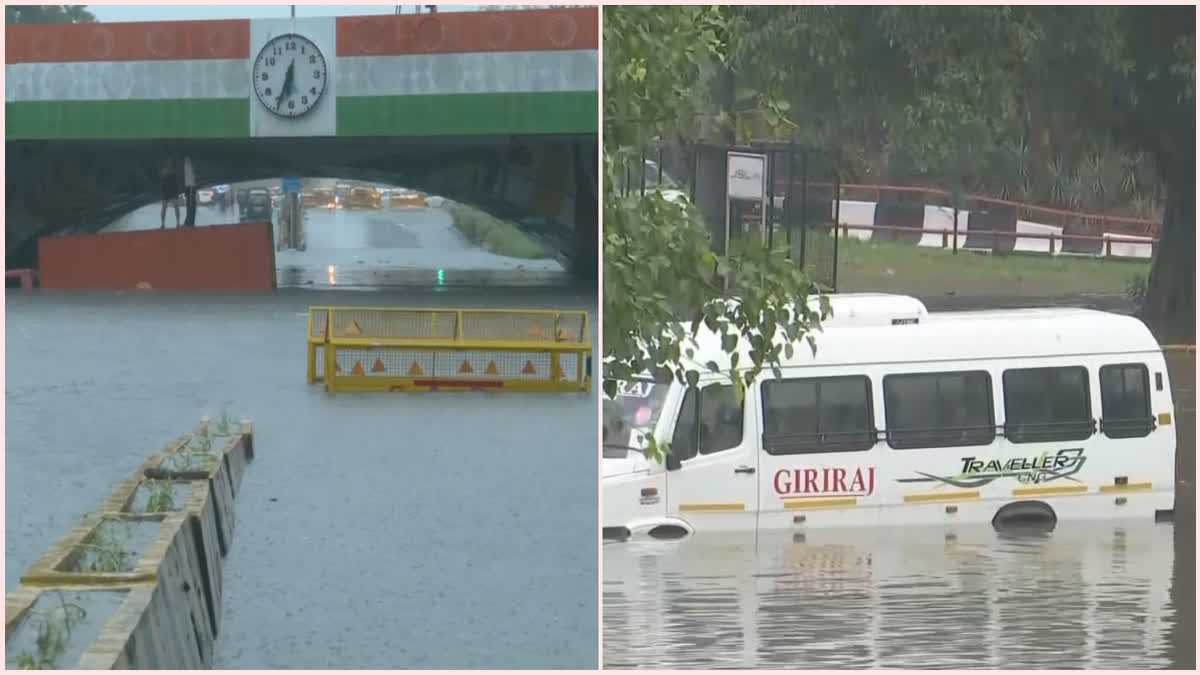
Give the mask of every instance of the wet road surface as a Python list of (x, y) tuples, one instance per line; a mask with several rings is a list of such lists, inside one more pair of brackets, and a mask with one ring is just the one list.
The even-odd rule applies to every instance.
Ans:
[[(556, 259), (535, 260), (512, 258), (486, 251), (464, 238), (454, 226), (448, 208), (391, 209), (386, 205), (378, 210), (306, 208), (305, 250), (287, 250), (276, 253), (277, 280), (281, 287), (344, 288), (372, 289), (409, 285), (434, 286), (440, 284), (446, 286), (532, 286), (570, 283), (570, 276)], [(160, 205), (151, 204), (136, 210), (103, 230), (107, 232), (154, 229), (160, 227)], [(197, 227), (237, 222), (236, 209), (225, 211), (216, 206), (197, 207)], [(167, 225), (173, 228), (173, 214), (168, 210)]]
[(455, 291), (363, 293), (284, 291), (271, 296), (156, 294), (9, 294), (6, 300), (6, 588), (13, 589), (23, 571), (150, 455), (208, 414), (254, 418), (257, 453), (237, 497), (237, 535), (224, 569), (224, 606), (216, 668), (515, 668), (583, 669), (597, 667), (598, 572), (596, 394), (529, 394), (329, 395), (305, 384), (305, 309), (311, 304), (596, 309), (594, 292), (519, 289)]

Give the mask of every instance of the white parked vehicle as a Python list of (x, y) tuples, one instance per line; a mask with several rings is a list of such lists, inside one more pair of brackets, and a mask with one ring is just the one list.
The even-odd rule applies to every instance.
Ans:
[[(1172, 399), (1162, 350), (1144, 325), (1133, 317), (1082, 309), (1035, 309), (931, 314), (909, 297), (868, 294), (830, 297), (834, 315), (816, 336), (817, 353), (801, 343), (781, 367), (782, 380), (767, 369), (738, 403), (726, 375), (710, 374), (704, 364), (713, 361), (727, 371), (731, 358), (720, 349), (720, 337), (701, 328), (692, 367), (702, 372), (697, 389), (643, 378), (618, 383), (618, 397), (604, 402), (603, 521), (606, 536), (675, 536), (699, 531), (804, 529), (831, 526), (887, 526), (1029, 520), (1148, 519), (1173, 510), (1175, 440)], [(647, 432), (671, 448), (664, 465), (648, 459), (643, 454)]]
[(210, 189), (200, 189), (196, 191), (197, 199), (197, 204), (202, 205), (209, 205), (213, 203), (214, 197), (214, 191)]

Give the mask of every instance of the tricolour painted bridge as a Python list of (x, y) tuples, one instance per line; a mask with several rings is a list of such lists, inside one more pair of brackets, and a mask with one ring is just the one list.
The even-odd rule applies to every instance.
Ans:
[[(29, 266), (37, 237), (60, 232), (96, 230), (130, 209), (158, 199), (158, 172), (168, 154), (192, 156), (201, 183), (229, 182), (283, 175), (331, 175), (396, 183), (432, 192), (513, 218), (564, 252), (576, 268), (594, 268), (598, 193), (598, 8), (563, 8), (552, 9), (314, 18), (6, 26), (6, 148), (9, 165), (22, 168), (8, 173), (8, 266)], [(317, 104), (304, 115), (290, 117), (274, 113), (254, 91), (255, 62), (285, 34), (297, 34), (320, 51), (325, 88)]]

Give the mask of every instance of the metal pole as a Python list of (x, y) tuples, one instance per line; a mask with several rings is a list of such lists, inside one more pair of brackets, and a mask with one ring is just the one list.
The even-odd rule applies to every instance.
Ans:
[(793, 253), (793, 242), (792, 231), (794, 223), (793, 212), (794, 208), (793, 195), (793, 187), (795, 175), (795, 141), (789, 143), (788, 157), (785, 192), (784, 215), (786, 231), (785, 235), (788, 248), (788, 256), (791, 260)]
[(295, 13), (295, 5), (290, 5), (291, 18), (295, 18), (296, 14)]
[(776, 152), (772, 149), (767, 149), (766, 154), (767, 161), (766, 163), (764, 181), (766, 185), (767, 199), (763, 205), (766, 241), (768, 251), (773, 251), (773, 238), (775, 218), (774, 201), (774, 185)]
[(800, 219), (801, 240), (800, 243), (800, 265), (802, 269), (806, 266), (806, 257), (807, 222), (808, 172), (808, 159), (809, 153), (807, 149), (803, 149), (801, 157), (801, 176)]
[(834, 221), (833, 226), (834, 246), (832, 280), (832, 291), (836, 293), (838, 276), (839, 256), (840, 190), (840, 171), (836, 171), (834, 178)]
[(951, 196), (954, 201), (953, 208), (953, 215), (954, 219), (953, 224), (953, 237), (952, 254), (957, 255), (958, 247), (957, 243), (959, 230), (958, 223), (958, 215), (959, 213), (957, 197)]

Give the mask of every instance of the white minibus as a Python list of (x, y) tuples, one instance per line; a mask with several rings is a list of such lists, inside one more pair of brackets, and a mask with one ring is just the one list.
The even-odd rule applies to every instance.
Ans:
[[(699, 531), (763, 530), (954, 523), (996, 523), (1133, 518), (1150, 520), (1173, 510), (1175, 437), (1172, 399), (1165, 361), (1156, 339), (1137, 318), (1092, 310), (1063, 308), (934, 313), (913, 310), (912, 299), (901, 296), (834, 296), (834, 315), (816, 335), (816, 355), (805, 344), (781, 365), (781, 380), (766, 369), (738, 403), (726, 375), (710, 374), (703, 364), (714, 361), (727, 371), (730, 360), (716, 336), (701, 328), (694, 360), (684, 365), (702, 372), (697, 388), (642, 377), (617, 383), (617, 397), (604, 401), (603, 522), (605, 537), (680, 536)], [(664, 464), (644, 457), (646, 433), (670, 448)], [(850, 316), (857, 301), (865, 309)]]

